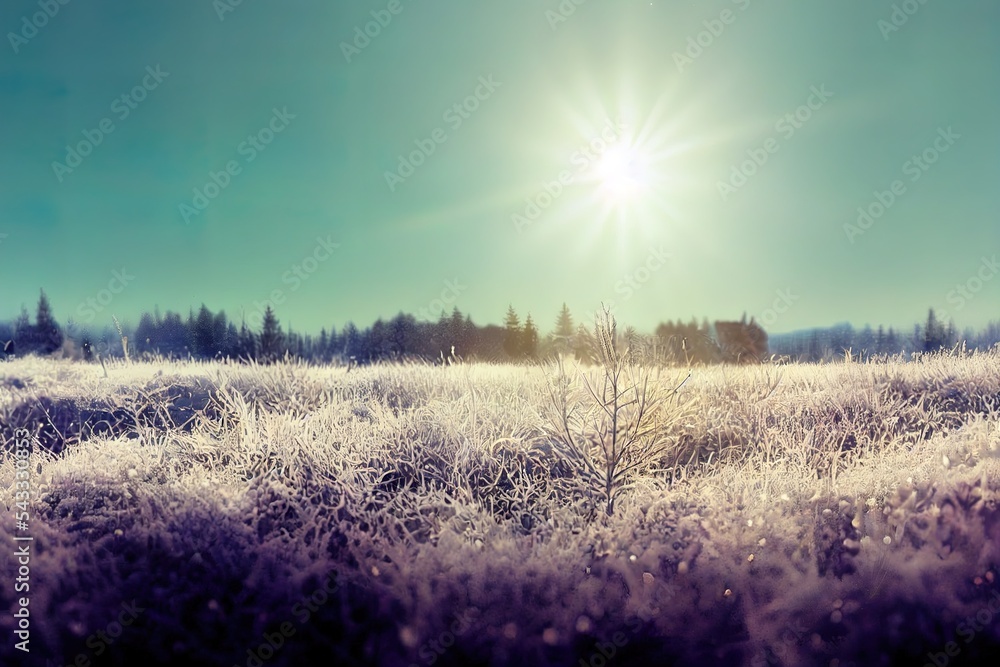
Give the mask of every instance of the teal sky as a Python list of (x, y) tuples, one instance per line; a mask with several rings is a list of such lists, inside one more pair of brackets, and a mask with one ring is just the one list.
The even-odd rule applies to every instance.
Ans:
[[(202, 304), (255, 324), (258, 307), (277, 292), (279, 320), (303, 332), (410, 312), (436, 319), (439, 306), (458, 307), (480, 324), (500, 322), (509, 302), (549, 331), (564, 300), (578, 319), (611, 300), (620, 321), (648, 331), (664, 319), (757, 317), (774, 333), (842, 321), (909, 326), (932, 306), (953, 316), (960, 329), (1000, 317), (1000, 187), (1000, 5), (979, 0), (908, 0), (893, 18), (893, 2), (587, 0), (579, 6), (555, 0), (349, 2), (173, 1), (113, 3), (71, 0), (43, 22), (39, 2), (13, 0), (0, 7), (0, 259), (0, 318), (12, 318), (45, 288), (57, 318), (103, 328), (114, 316), (134, 324), (141, 310), (181, 311)], [(858, 227), (859, 206), (876, 212), (893, 198), (881, 216)]]

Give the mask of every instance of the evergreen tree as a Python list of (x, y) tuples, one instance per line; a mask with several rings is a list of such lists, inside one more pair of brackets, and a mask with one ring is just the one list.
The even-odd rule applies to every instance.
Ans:
[(390, 353), (394, 356), (405, 356), (413, 353), (416, 349), (417, 323), (414, 316), (400, 312), (389, 322), (388, 340)]
[(372, 325), (368, 332), (368, 342), (365, 356), (371, 361), (375, 361), (383, 358), (389, 354), (389, 348), (386, 323), (379, 317)]
[(269, 304), (264, 313), (262, 329), (259, 339), (259, 344), (258, 359), (263, 363), (272, 363), (282, 357), (283, 336), (277, 319)]
[(555, 344), (555, 350), (563, 354), (568, 354), (572, 348), (574, 331), (573, 322), (570, 312), (566, 303), (564, 302), (556, 321), (553, 337)]
[(279, 352), (279, 358), (283, 358), (286, 353), (292, 357), (301, 359), (304, 355), (304, 342), (301, 334), (293, 331), (290, 323), (287, 331), (283, 339), (283, 343)]
[(238, 334), (237, 342), (236, 358), (245, 361), (249, 361), (257, 358), (257, 346), (256, 337), (252, 331), (247, 327), (244, 320)]
[(863, 355), (865, 359), (869, 357), (875, 352), (876, 346), (876, 334), (870, 325), (866, 324), (860, 332), (858, 332), (855, 342), (856, 346), (854, 353)]
[(329, 362), (339, 355), (343, 344), (342, 341), (342, 336), (338, 336), (337, 332), (335, 327), (331, 327), (326, 351), (326, 357)]
[(909, 341), (904, 341), (903, 346), (905, 352), (906, 343), (908, 342), (911, 352), (913, 352), (924, 349), (925, 343), (925, 336), (920, 324), (915, 324), (909, 339)]
[(238, 359), (239, 333), (234, 323), (229, 322), (227, 326), (222, 351), (223, 357), (230, 359)]
[(851, 349), (856, 350), (858, 347), (855, 342), (855, 333), (851, 324), (847, 323), (846, 324), (833, 326), (829, 331), (830, 337), (830, 347), (835, 355), (842, 358), (847, 350)]
[(58, 324), (52, 314), (50, 304), (44, 291), (42, 289), (37, 307), (35, 329), (35, 337), (38, 351), (43, 354), (51, 354), (60, 348), (63, 342), (63, 334)]
[(345, 324), (341, 337), (342, 341), (342, 361), (349, 362), (353, 359), (360, 358), (362, 354), (362, 337), (354, 322), (349, 322)]
[(230, 347), (229, 326), (224, 311), (221, 311), (213, 317), (212, 324), (212, 328), (213, 348), (211, 354), (212, 358), (224, 358), (228, 356), (230, 351)]
[(157, 345), (157, 328), (152, 316), (148, 312), (143, 312), (134, 335), (135, 340), (134, 347), (137, 353), (142, 355), (155, 353)]
[(945, 337), (946, 334), (944, 326), (939, 322), (933, 309), (929, 309), (927, 322), (924, 331), (922, 349), (927, 352), (936, 351), (946, 344)]
[(186, 352), (188, 356), (192, 353), (195, 348), (194, 331), (195, 333), (195, 317), (193, 308), (189, 308), (189, 314), (185, 324), (186, 330), (186, 340), (185, 344)]
[(0, 360), (2, 360), (9, 356), (14, 354), (13, 327), (4, 322), (0, 322)]
[(478, 335), (478, 329), (472, 320), (470, 315), (467, 314), (463, 323), (463, 330), (462, 339), (465, 347), (462, 349), (456, 349), (456, 354), (462, 357), (472, 358), (478, 354), (479, 339)]
[(577, 361), (590, 362), (594, 360), (596, 348), (592, 334), (582, 322), (577, 325), (577, 330), (573, 340), (573, 352)]
[(949, 319), (949, 320), (943, 331), (943, 345), (948, 348), (955, 346), (958, 342), (959, 338), (958, 333), (953, 320)]
[(888, 354), (896, 354), (900, 352), (900, 345), (897, 334), (891, 326), (886, 335), (885, 347)]
[(197, 317), (193, 320), (192, 332), (193, 344), (193, 354), (197, 357), (205, 359), (214, 357), (217, 348), (215, 338), (214, 323), (213, 316), (204, 303), (200, 307)]
[(318, 341), (317, 359), (325, 364), (329, 359), (328, 353), (329, 341), (328, 335), (325, 327), (321, 329)]
[(14, 322), (12, 339), (13, 343), (8, 353), (22, 356), (32, 352), (34, 333), (26, 307), (22, 304), (21, 310), (19, 315)]
[(511, 305), (509, 305), (504, 322), (504, 329), (505, 333), (503, 346), (506, 353), (509, 358), (517, 358), (522, 348), (522, 340), (520, 322), (519, 318)]
[(454, 306), (448, 326), (448, 336), (450, 340), (447, 341), (447, 349), (443, 351), (446, 357), (450, 354), (451, 348), (455, 348), (456, 352), (460, 354), (464, 353), (466, 347), (466, 343), (464, 333), (464, 319), (458, 308)]
[(160, 353), (170, 358), (183, 358), (187, 356), (189, 351), (189, 330), (179, 314), (168, 311), (157, 328), (157, 348)]
[(521, 334), (520, 356), (532, 359), (537, 358), (538, 331), (534, 324), (530, 314), (528, 314)]

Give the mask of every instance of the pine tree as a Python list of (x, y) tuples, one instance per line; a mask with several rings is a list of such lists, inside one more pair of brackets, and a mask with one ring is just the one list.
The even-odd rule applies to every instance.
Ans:
[(900, 350), (898, 338), (896, 333), (893, 327), (890, 327), (886, 335), (885, 347), (889, 354), (897, 354)]
[(511, 305), (509, 305), (504, 323), (504, 329), (505, 333), (503, 347), (509, 358), (517, 358), (521, 349), (521, 330), (519, 318)]
[(591, 333), (582, 322), (577, 325), (577, 330), (573, 340), (573, 352), (577, 361), (588, 362), (592, 362), (595, 358), (596, 347), (595, 342)]
[(192, 329), (193, 347), (193, 354), (197, 357), (208, 359), (214, 357), (217, 347), (215, 338), (214, 323), (213, 316), (203, 302), (194, 320)]
[(532, 359), (536, 358), (537, 354), (538, 336), (538, 330), (534, 324), (530, 314), (528, 314), (521, 334), (520, 356)]
[(944, 345), (949, 348), (955, 346), (959, 341), (959, 336), (953, 320), (949, 319), (948, 323), (943, 333)]
[(933, 309), (929, 309), (927, 322), (924, 330), (923, 343), (923, 350), (928, 352), (932, 351), (936, 351), (945, 345), (945, 330), (941, 323), (939, 322)]
[(328, 361), (328, 351), (329, 341), (326, 329), (324, 326), (321, 330), (318, 342), (318, 353), (317, 355), (319, 360), (324, 363)]
[(361, 348), (362, 338), (361, 334), (353, 322), (349, 322), (345, 324), (341, 337), (343, 345), (342, 358), (343, 362), (348, 362), (361, 356), (362, 352)]
[(555, 349), (562, 354), (567, 354), (572, 350), (574, 330), (572, 317), (565, 301), (556, 320), (555, 330), (553, 336), (555, 343)]
[(220, 357), (224, 358), (229, 355), (231, 344), (229, 334), (229, 326), (224, 311), (221, 311), (212, 318), (213, 348), (210, 355), (214, 358)]
[(460, 311), (457, 306), (453, 308), (450, 320), (448, 324), (448, 335), (450, 340), (447, 341), (448, 349), (444, 351), (446, 357), (449, 353), (451, 348), (454, 348), (459, 354), (465, 353), (466, 343), (464, 339), (464, 319)]
[(367, 333), (367, 346), (363, 353), (364, 357), (371, 361), (373, 361), (383, 358), (388, 352), (387, 330), (386, 323), (379, 317), (369, 329)]
[(34, 333), (26, 307), (22, 304), (20, 313), (13, 325), (13, 343), (9, 353), (22, 356), (31, 353)]
[[(914, 326), (910, 337), (909, 344), (912, 353), (919, 350), (923, 350), (925, 345), (925, 334), (920, 324), (914, 324)], [(904, 351), (906, 346), (904, 341)]]
[(394, 356), (404, 356), (415, 352), (415, 344), (417, 324), (413, 316), (400, 312), (388, 323), (387, 341), (390, 354)]
[(461, 357), (466, 357), (470, 358), (476, 353), (478, 344), (477, 329), (476, 325), (472, 321), (471, 316), (467, 314), (463, 323), (463, 327), (462, 340), (465, 347), (461, 349), (456, 349), (456, 353)]
[(135, 339), (135, 349), (138, 354), (147, 354), (154, 353), (156, 349), (156, 330), (157, 328), (152, 316), (149, 313), (145, 312), (140, 316), (140, 320), (134, 335)]
[(63, 342), (63, 335), (58, 324), (52, 314), (50, 304), (44, 291), (42, 289), (37, 307), (36, 318), (33, 335), (33, 347), (41, 354), (51, 354), (60, 348)]
[(247, 327), (245, 321), (243, 321), (238, 335), (237, 353), (236, 354), (237, 358), (246, 361), (252, 360), (257, 358), (257, 348), (256, 337), (252, 331)]
[(183, 358), (187, 356), (189, 348), (189, 330), (179, 314), (168, 311), (157, 328), (158, 348), (159, 352), (171, 358)]
[(300, 359), (303, 355), (303, 341), (302, 337), (298, 332), (294, 332), (289, 322), (288, 329), (283, 338), (281, 348), (279, 351), (279, 358), (283, 358), (286, 353), (292, 357)]
[(280, 358), (282, 354), (283, 337), (279, 323), (274, 313), (268, 304), (264, 314), (262, 329), (259, 339), (259, 344), (258, 359), (263, 363), (272, 363)]
[(222, 355), (228, 359), (238, 359), (239, 333), (233, 322), (229, 322), (226, 328), (226, 332), (222, 349)]
[(335, 326), (330, 328), (327, 346), (324, 351), (326, 360), (329, 362), (339, 353), (341, 344), (340, 339), (337, 334)]

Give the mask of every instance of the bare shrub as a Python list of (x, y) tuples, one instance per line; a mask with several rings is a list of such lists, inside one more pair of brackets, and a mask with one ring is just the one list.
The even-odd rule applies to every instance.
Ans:
[(606, 308), (596, 321), (594, 330), (599, 362), (598, 378), (592, 380), (586, 372), (579, 373), (584, 396), (576, 397), (574, 382), (566, 372), (561, 359), (556, 362), (556, 372), (549, 386), (551, 405), (554, 411), (546, 432), (559, 446), (559, 456), (577, 469), (578, 473), (592, 484), (595, 492), (602, 500), (607, 515), (613, 515), (616, 501), (631, 487), (637, 475), (652, 468), (678, 443), (673, 429), (692, 408), (692, 400), (684, 399), (678, 391), (687, 379), (668, 392), (647, 367), (632, 364), (629, 348), (618, 350), (615, 319)]

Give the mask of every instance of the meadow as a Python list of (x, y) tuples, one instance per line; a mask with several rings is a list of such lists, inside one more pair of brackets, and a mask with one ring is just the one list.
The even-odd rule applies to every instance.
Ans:
[[(288, 361), (269, 365), (164, 361), (97, 364), (29, 357), (0, 364), (0, 484), (6, 504), (0, 523), (5, 546), (18, 535), (31, 535), (30, 592), (16, 593), (5, 573), (0, 608), (15, 610), (22, 595), (30, 596), (31, 664), (76, 665), (591, 665), (967, 665), (984, 663), (1000, 651), (1000, 350), (804, 365), (657, 367), (611, 349), (597, 366), (551, 362), (528, 366), (480, 363), (313, 366)], [(18, 619), (3, 613), (0, 664), (27, 664), (28, 655), (14, 648)], [(26, 532), (15, 524), (18, 470), (29, 472), (30, 522)], [(26, 429), (33, 445), (24, 465), (14, 453), (18, 429)], [(13, 546), (3, 547), (0, 563), (4, 573), (19, 572)]]

